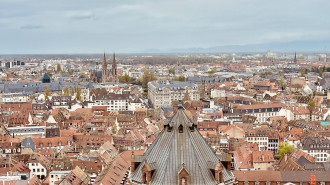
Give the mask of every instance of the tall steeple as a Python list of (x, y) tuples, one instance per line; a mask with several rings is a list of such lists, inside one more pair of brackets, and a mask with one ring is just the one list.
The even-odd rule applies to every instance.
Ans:
[(296, 53), (295, 51), (294, 62), (295, 63), (297, 63), (297, 60)]
[(102, 67), (102, 83), (106, 82), (108, 79), (108, 74), (107, 65), (105, 52), (104, 51), (104, 55)]
[(118, 78), (117, 67), (115, 56), (115, 53), (113, 53), (113, 61), (111, 73), (111, 80), (113, 83), (117, 83), (119, 82)]

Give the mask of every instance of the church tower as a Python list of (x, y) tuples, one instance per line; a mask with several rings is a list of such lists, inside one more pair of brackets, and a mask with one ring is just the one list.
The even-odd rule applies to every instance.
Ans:
[(111, 73), (111, 82), (113, 83), (117, 83), (119, 82), (118, 78), (117, 67), (115, 56), (115, 53), (113, 53), (113, 61)]
[(108, 74), (107, 65), (105, 53), (104, 52), (104, 57), (102, 67), (102, 83), (109, 81), (108, 80)]

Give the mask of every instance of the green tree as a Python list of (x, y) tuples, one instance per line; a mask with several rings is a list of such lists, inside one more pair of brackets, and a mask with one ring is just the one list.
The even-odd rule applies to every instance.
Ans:
[(289, 144), (285, 142), (281, 142), (279, 145), (279, 156), (282, 157), (286, 154), (291, 154), (295, 149), (294, 145), (289, 145)]
[(319, 68), (318, 71), (320, 77), (322, 77), (324, 70), (323, 72), (323, 68)]
[(172, 79), (175, 81), (185, 81), (185, 77), (183, 76), (177, 76)]
[(315, 102), (311, 101), (309, 103), (308, 101), (308, 106), (312, 106), (311, 107), (315, 106)]
[(170, 68), (169, 70), (169, 74), (171, 74), (175, 75), (175, 68)]
[(118, 129), (116, 124), (114, 124), (112, 128), (112, 133), (115, 134), (116, 134)]
[(215, 74), (213, 73), (217, 72), (217, 68), (215, 67), (211, 70), (207, 72), (210, 74)]
[(302, 77), (305, 77), (307, 72), (306, 69), (301, 69), (301, 71), (300, 72)]
[(63, 95), (65, 96), (69, 96), (69, 90), (68, 86), (65, 86), (63, 90)]
[(126, 72), (124, 75), (122, 75), (118, 76), (118, 78), (121, 83), (125, 83), (129, 84), (131, 81), (132, 80)]
[(157, 80), (159, 78), (153, 73), (155, 72), (149, 71), (145, 71), (143, 75), (142, 76), (139, 80), (143, 88), (146, 88), (147, 87), (147, 83), (151, 81)]
[(73, 70), (72, 69), (68, 69), (68, 73), (69, 75), (73, 75)]
[(57, 67), (56, 72), (58, 73), (62, 72), (61, 64), (57, 64)]
[(70, 95), (73, 96), (74, 96), (74, 94), (75, 92), (73, 87), (71, 85), (70, 87)]
[(81, 101), (82, 100), (81, 93), (81, 87), (80, 86), (76, 86), (76, 99)]
[(50, 97), (48, 96), (51, 96), (51, 92), (48, 86), (45, 86), (45, 98), (46, 100)]

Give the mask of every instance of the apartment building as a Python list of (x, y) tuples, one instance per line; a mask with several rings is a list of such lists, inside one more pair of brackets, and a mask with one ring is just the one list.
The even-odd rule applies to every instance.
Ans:
[(246, 105), (242, 105), (237, 108), (242, 114), (253, 116), (257, 118), (256, 121), (256, 122), (260, 123), (267, 122), (267, 119), (270, 117), (277, 116), (279, 115), (281, 110), (285, 107), (285, 104), (281, 103), (271, 103), (267, 104), (260, 104)]
[(303, 143), (303, 151), (307, 153), (313, 157), (316, 158), (316, 162), (326, 162), (330, 156), (330, 140), (322, 137), (310, 137), (312, 138), (307, 138)]
[(128, 94), (117, 94), (112, 93), (108, 94), (101, 94), (97, 96), (94, 95), (90, 98), (94, 101), (88, 105), (88, 107), (99, 106), (105, 106), (107, 107), (107, 111), (116, 111), (114, 110), (123, 111), (128, 110), (128, 106), (130, 99), (130, 95)]
[(157, 81), (153, 81), (148, 83), (148, 98), (150, 102), (154, 107), (155, 108), (159, 108), (164, 106), (165, 105), (171, 105), (173, 101), (177, 100), (184, 99), (185, 95), (185, 94), (189, 95), (190, 100), (199, 100), (200, 98), (200, 93), (197, 85), (190, 82), (169, 81), (167, 80), (159, 80)]

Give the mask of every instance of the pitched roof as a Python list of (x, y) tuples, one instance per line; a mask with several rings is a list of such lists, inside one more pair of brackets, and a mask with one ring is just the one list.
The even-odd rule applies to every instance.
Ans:
[(247, 105), (243, 105), (236, 107), (239, 109), (254, 109), (269, 108), (276, 108), (285, 107), (285, 104), (281, 103), (271, 103), (267, 104), (259, 104)]
[[(189, 180), (189, 184), (218, 184), (211, 172), (209, 168), (209, 163), (218, 164), (218, 158), (197, 130), (195, 124), (188, 118), (181, 106), (176, 113), (168, 123), (142, 157), (142, 161), (132, 174), (132, 180), (138, 182), (142, 182), (142, 168), (147, 162), (155, 172), (153, 175), (149, 184), (177, 184), (178, 172), (181, 168), (183, 162), (185, 165), (185, 169), (190, 172)], [(224, 167), (223, 176), (225, 182), (231, 182), (234, 178), (231, 172), (227, 171)]]

